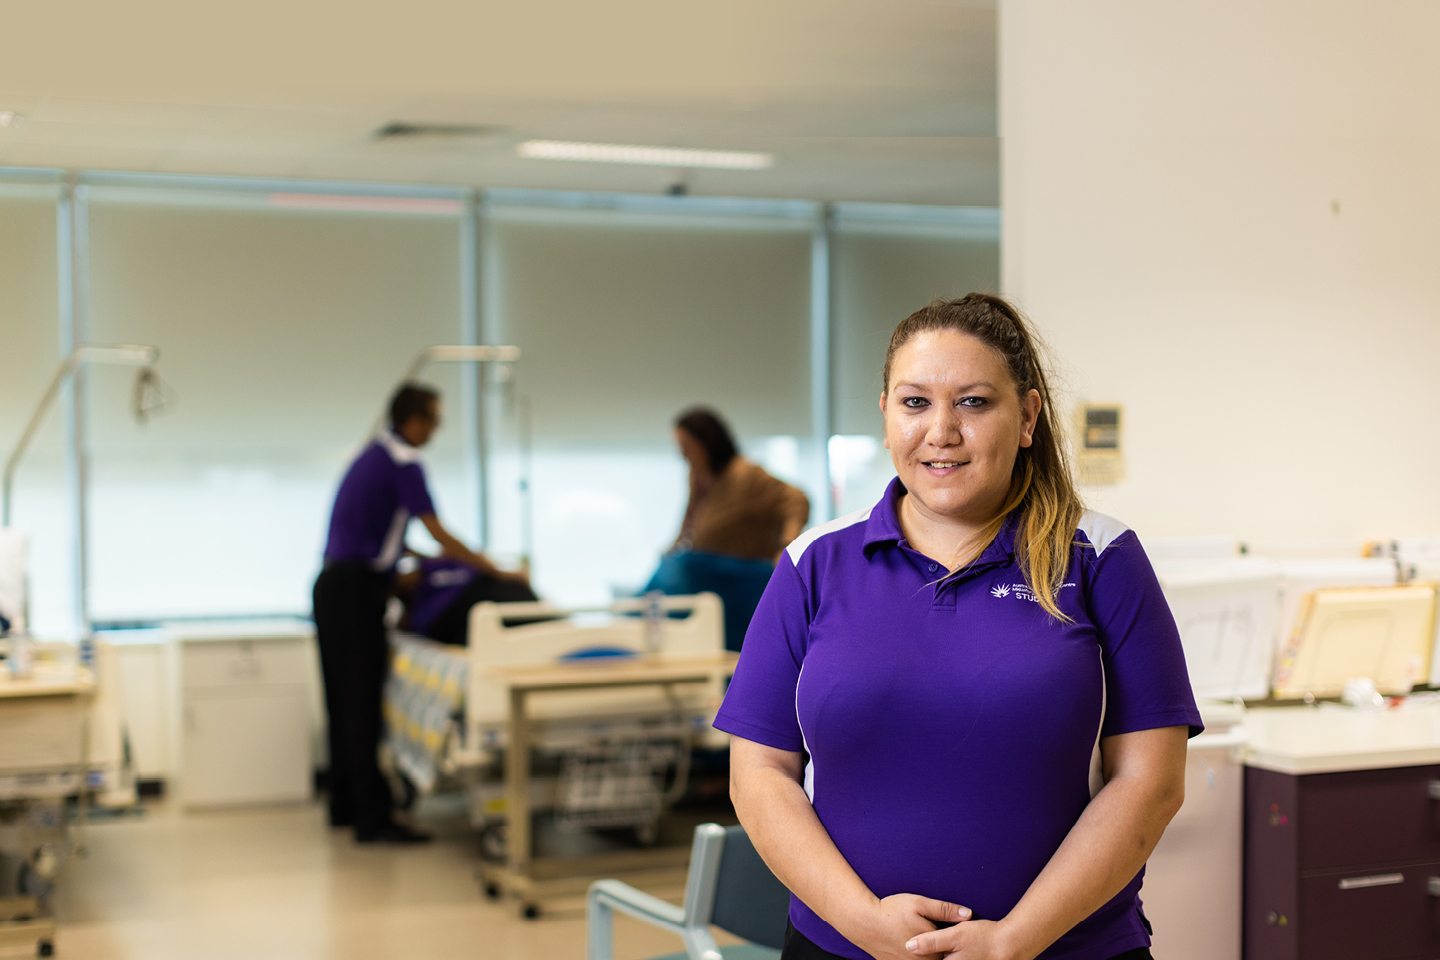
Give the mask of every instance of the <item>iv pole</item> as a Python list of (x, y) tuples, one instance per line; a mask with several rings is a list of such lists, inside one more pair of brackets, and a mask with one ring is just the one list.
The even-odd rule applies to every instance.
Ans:
[[(144, 389), (153, 377), (153, 368), (159, 356), (158, 347), (146, 345), (127, 345), (101, 346), (79, 346), (67, 356), (55, 374), (5, 464), (3, 475), (3, 504), (0, 508), (0, 528), (10, 524), (14, 475), (24, 454), (64, 383), (75, 375), (80, 367), (87, 364), (102, 364), (142, 367), (135, 394), (137, 412), (144, 413)], [(84, 505), (84, 463), (80, 467), (80, 506), (76, 516), (77, 570), (77, 608), (81, 622), (76, 625), (83, 637), (89, 632), (86, 519)]]

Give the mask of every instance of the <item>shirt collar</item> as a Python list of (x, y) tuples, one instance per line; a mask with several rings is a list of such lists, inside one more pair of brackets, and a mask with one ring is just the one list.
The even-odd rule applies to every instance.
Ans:
[[(867, 521), (863, 549), (868, 559), (881, 544), (898, 543), (904, 539), (898, 518), (900, 500), (907, 492), (897, 476), (891, 481), (882, 498), (871, 512)], [(1020, 518), (1020, 509), (1010, 513), (993, 541), (971, 565), (975, 566), (1008, 560), (1013, 554)]]
[(383, 448), (397, 465), (404, 465), (421, 462), (421, 454), (419, 449), (411, 445), (393, 431), (386, 430), (376, 435), (375, 442)]

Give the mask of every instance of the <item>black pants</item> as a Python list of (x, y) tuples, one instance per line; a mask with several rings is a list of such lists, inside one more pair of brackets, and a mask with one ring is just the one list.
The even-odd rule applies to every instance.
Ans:
[[(845, 960), (847, 959), (824, 950), (800, 933), (788, 922), (781, 956), (781, 960)], [(1152, 960), (1152, 956), (1148, 948), (1138, 948), (1115, 956), (1110, 960)]]
[(470, 581), (431, 624), (425, 634), (431, 638), (448, 644), (467, 645), (469, 611), (475, 604), (486, 601), (502, 603), (536, 601), (538, 597), (526, 584), (511, 580), (504, 580), (480, 574)]
[(314, 615), (322, 668), (328, 724), (329, 760), (329, 812), (332, 825), (354, 825), (357, 834), (373, 833), (389, 823), (394, 800), (379, 768), (378, 751), (382, 733), (382, 697), (389, 666), (389, 652), (384, 622), (390, 578), (362, 563), (332, 563), (325, 566), (313, 587)]

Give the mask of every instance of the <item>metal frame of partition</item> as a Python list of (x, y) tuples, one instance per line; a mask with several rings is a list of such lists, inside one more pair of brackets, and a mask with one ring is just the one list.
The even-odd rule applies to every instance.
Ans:
[[(806, 231), (810, 234), (809, 356), (811, 433), (818, 466), (813, 486), (825, 492), (815, 510), (817, 522), (832, 519), (836, 511), (828, 446), (833, 422), (832, 349), (835, 239), (846, 230), (912, 236), (999, 237), (999, 212), (997, 208), (941, 207), (750, 198), (640, 195), (569, 191), (306, 180), (0, 167), (0, 182), (56, 185), (60, 357), (86, 341), (89, 324), (89, 259), (88, 204), (90, 187), (131, 188), (180, 204), (210, 204), (218, 196), (266, 198), (271, 206), (332, 211), (423, 213), (456, 217), (459, 229), (460, 280), (459, 343), (466, 345), (498, 345), (504, 334), (499, 291), (501, 269), (493, 223), (508, 209), (528, 208), (561, 218), (586, 212), (607, 213), (655, 221), (678, 218)], [(71, 552), (78, 631), (89, 632), (88, 612), (79, 601), (86, 578), (87, 453), (83, 371), (77, 371), (65, 386), (61, 399), (65, 425), (67, 498), (73, 518)], [(498, 416), (488, 365), (467, 365), (462, 381), (462, 406), (474, 419), (466, 431), (464, 459), (476, 491), (479, 541), (489, 547), (489, 443)]]

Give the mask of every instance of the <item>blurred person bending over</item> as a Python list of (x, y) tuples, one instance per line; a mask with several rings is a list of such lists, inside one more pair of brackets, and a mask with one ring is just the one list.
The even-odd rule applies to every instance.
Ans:
[(390, 400), (389, 429), (379, 434), (350, 465), (336, 495), (322, 570), (314, 586), (314, 615), (324, 681), (330, 755), (329, 782), (329, 813), (332, 826), (353, 826), (357, 842), (410, 843), (429, 839), (393, 820), (393, 799), (377, 762), (382, 730), (382, 693), (390, 661), (384, 618), (397, 562), (405, 549), (405, 535), (410, 519), (419, 518), (447, 556), (496, 581), (523, 582), (524, 577), (499, 570), (486, 557), (469, 549), (440, 524), (429, 493), (419, 452), (440, 425), (440, 397), (433, 388), (413, 383), (402, 386)]
[(750, 619), (781, 551), (802, 532), (809, 516), (809, 500), (802, 491), (768, 474), (764, 469), (740, 455), (730, 429), (715, 411), (697, 407), (683, 412), (674, 425), (675, 438), (690, 469), (688, 503), (678, 538), (645, 589), (683, 595), (708, 590), (719, 594), (725, 607), (726, 649), (739, 650)]

